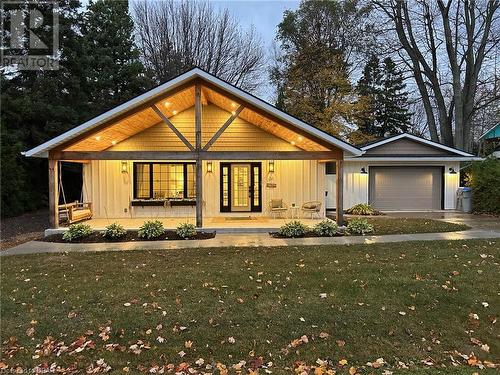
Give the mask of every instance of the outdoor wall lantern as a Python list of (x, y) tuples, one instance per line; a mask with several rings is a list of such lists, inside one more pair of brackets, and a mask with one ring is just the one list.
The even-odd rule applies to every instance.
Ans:
[(213, 171), (213, 165), (211, 161), (208, 161), (207, 164), (207, 173), (212, 173)]
[(457, 173), (453, 167), (450, 167), (449, 169), (449, 173), (452, 174), (457, 174)]
[(268, 165), (268, 169), (270, 173), (274, 173), (275, 171), (275, 165), (274, 161), (269, 161)]
[(121, 173), (128, 173), (128, 163), (126, 161), (122, 161), (121, 164)]
[(360, 174), (364, 174), (364, 175), (368, 174), (368, 173), (365, 168), (366, 167), (362, 167), (360, 171)]

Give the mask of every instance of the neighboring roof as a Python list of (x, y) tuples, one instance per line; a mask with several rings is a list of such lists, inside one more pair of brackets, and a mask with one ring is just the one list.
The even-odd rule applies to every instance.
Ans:
[(196, 78), (200, 78), (244, 101), (305, 132), (314, 136), (319, 139), (354, 155), (361, 155), (362, 151), (356, 147), (335, 137), (280, 110), (266, 102), (239, 88), (214, 76), (211, 74), (199, 68), (194, 68), (186, 72), (149, 91), (130, 100), (84, 123), (24, 153), (25, 156), (46, 157), (48, 151), (81, 135), (86, 133), (103, 124), (143, 104), (152, 100), (170, 90), (172, 90)]
[(490, 129), (483, 134), (479, 139), (486, 138), (484, 139), (489, 139), (500, 138), (500, 123), (498, 123)]
[[(361, 151), (366, 151), (389, 143), (397, 141), (401, 139), (407, 139), (427, 145), (453, 154), (451, 157), (457, 156), (458, 157), (474, 158), (475, 156), (467, 152), (432, 141), (411, 134), (405, 133), (401, 134), (379, 140), (360, 146)], [(438, 159), (442, 159), (444, 157), (436, 155), (437, 156), (433, 156)], [(407, 156), (401, 155), (402, 159)], [(426, 155), (424, 156), (430, 158), (430, 155)], [(365, 158), (365, 156), (361, 156), (361, 158)], [(417, 157), (416, 155), (411, 157)]]

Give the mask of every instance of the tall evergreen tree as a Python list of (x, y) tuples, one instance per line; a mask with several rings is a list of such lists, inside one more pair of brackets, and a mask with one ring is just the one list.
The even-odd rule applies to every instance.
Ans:
[(408, 110), (408, 94), (405, 90), (405, 85), (402, 73), (398, 70), (393, 60), (389, 57), (385, 59), (381, 64), (377, 57), (373, 54), (364, 68), (362, 77), (358, 83), (358, 90), (359, 94), (369, 98), (370, 104), (369, 115), (361, 120), (358, 124), (360, 132), (368, 136), (381, 137), (388, 135), (392, 135), (408, 131), (410, 124), (410, 119), (411, 115)]
[(147, 90), (153, 84), (147, 76), (143, 65), (139, 59), (139, 51), (134, 42), (134, 25), (129, 13), (128, 0), (98, 0), (90, 3), (85, 13), (82, 27), (85, 67), (84, 87), (88, 95), (89, 101), (88, 116), (93, 115), (111, 108)]
[[(2, 123), (1, 136), (1, 181), (2, 185), (1, 194), (2, 217), (17, 214), (46, 205), (47, 201), (47, 162), (42, 159), (25, 159), (20, 153), (47, 140), (77, 124), (81, 118), (81, 104), (87, 101), (80, 84), (82, 74), (81, 53), (81, 37), (79, 33), (81, 19), (79, 11), (80, 3), (74, 0), (62, 0), (57, 2), (59, 7), (58, 19), (59, 23), (59, 70), (30, 70), (4, 71), (1, 78), (2, 90), (1, 98), (2, 104), (1, 119)], [(52, 4), (40, 2), (37, 7), (44, 15), (44, 19), (51, 19)], [(42, 33), (53, 33), (51, 28), (37, 30), (38, 36)], [(25, 50), (13, 52), (20, 54), (30, 54), (26, 46)], [(25, 5), (17, 3), (13, 5), (22, 9)]]

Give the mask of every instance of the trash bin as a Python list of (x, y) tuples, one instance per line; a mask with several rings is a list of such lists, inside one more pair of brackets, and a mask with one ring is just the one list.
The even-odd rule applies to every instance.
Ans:
[(466, 213), (470, 213), (472, 210), (472, 189), (469, 187), (459, 187), (457, 191), (457, 210), (459, 210)]

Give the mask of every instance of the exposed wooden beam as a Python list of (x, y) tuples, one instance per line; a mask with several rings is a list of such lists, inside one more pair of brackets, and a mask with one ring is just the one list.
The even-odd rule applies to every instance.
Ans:
[(336, 160), (336, 193), (337, 191), (336, 198), (336, 219), (338, 226), (343, 225), (344, 218), (343, 213), (343, 160)]
[(51, 228), (58, 228), (59, 224), (58, 201), (59, 201), (58, 180), (58, 170), (59, 164), (58, 160), (50, 159), (48, 161), (48, 175), (49, 189), (49, 224)]
[(152, 104), (151, 107), (155, 112), (163, 121), (175, 134), (191, 151), (194, 151), (194, 147), (191, 144), (182, 134), (163, 113), (155, 104)]
[[(314, 135), (287, 122), (248, 102), (245, 102), (245, 107), (282, 126), (298, 134), (299, 135), (309, 139), (325, 147), (330, 150), (337, 149), (340, 151), (342, 150), (321, 138)], [(203, 85), (210, 89), (231, 100), (237, 102), (241, 102), (242, 99), (234, 95), (207, 81), (203, 81)]]
[(200, 153), (202, 148), (201, 144), (202, 142), (202, 112), (201, 85), (196, 82), (195, 89), (195, 134), (196, 166), (196, 226), (201, 229), (203, 225), (203, 183), (202, 162), (202, 158)]
[(222, 134), (238, 116), (244, 108), (244, 107), (240, 105), (234, 113), (227, 120), (221, 127), (212, 137), (203, 148), (204, 151), (207, 151), (213, 144)]
[(90, 151), (86, 152), (82, 151), (62, 151), (60, 152), (51, 152), (51, 158), (61, 160), (129, 160), (196, 160), (200, 157), (200, 160), (323, 160), (338, 160), (336, 151), (202, 151), (198, 152), (184, 151)]
[(107, 120), (93, 128), (55, 147), (55, 151), (63, 150), (94, 134), (107, 128), (112, 126), (116, 123), (127, 118), (128, 117), (149, 107), (150, 107), (151, 103), (157, 103), (186, 89), (193, 86), (193, 81), (189, 81), (167, 92), (164, 92), (153, 98), (152, 98), (145, 103), (140, 104), (132, 108), (127, 109), (127, 110), (113, 118), (109, 120)]

